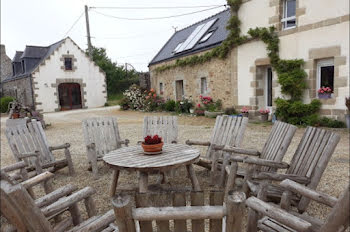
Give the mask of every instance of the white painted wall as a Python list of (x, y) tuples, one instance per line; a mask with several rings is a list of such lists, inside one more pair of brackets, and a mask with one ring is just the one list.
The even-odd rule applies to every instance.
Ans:
[[(54, 102), (57, 101), (57, 96), (54, 95), (56, 88), (51, 86), (52, 84), (56, 84), (56, 79), (72, 78), (73, 79), (82, 79), (86, 86), (84, 90), (87, 94), (83, 97), (87, 100), (85, 103), (85, 107), (91, 108), (104, 106), (106, 101), (107, 93), (102, 93), (105, 89), (105, 74), (99, 70), (99, 67), (92, 62), (78, 46), (74, 44), (70, 38), (66, 38), (59, 48), (51, 54), (50, 58), (46, 60), (44, 65), (40, 65), (38, 71), (33, 74), (35, 83), (36, 82), (35, 88), (39, 88), (34, 93), (38, 95), (35, 101), (43, 103), (36, 108), (45, 112), (51, 112), (60, 107)], [(73, 55), (78, 60), (72, 63), (78, 68), (75, 71), (71, 72), (64, 71), (61, 67), (64, 62), (59, 60), (63, 55), (67, 55), (68, 53)]]

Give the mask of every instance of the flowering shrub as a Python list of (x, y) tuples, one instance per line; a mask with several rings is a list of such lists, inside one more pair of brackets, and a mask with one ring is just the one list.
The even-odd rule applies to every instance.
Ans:
[(249, 111), (247, 107), (243, 107), (241, 110), (241, 113), (249, 113)]
[(150, 145), (153, 144), (157, 144), (162, 143), (162, 138), (160, 137), (156, 134), (156, 135), (153, 136), (153, 137), (150, 135), (146, 136), (144, 139), (144, 144)]
[(265, 114), (269, 114), (270, 112), (270, 110), (268, 109), (261, 109), (259, 110), (260, 114), (264, 115)]
[(186, 97), (181, 101), (177, 101), (175, 104), (175, 111), (178, 113), (190, 113), (190, 110), (193, 106), (192, 98), (186, 98)]
[(130, 108), (132, 109), (139, 110), (143, 110), (146, 98), (145, 100), (145, 95), (142, 91), (140, 87), (136, 85), (131, 85), (128, 90), (127, 90), (122, 94), (129, 100)]
[(205, 110), (211, 112), (220, 111), (222, 107), (222, 102), (221, 100), (213, 101), (213, 99), (209, 96), (204, 96), (200, 95), (199, 97), (201, 102), (203, 105)]
[(318, 92), (319, 94), (332, 93), (332, 89), (330, 87), (326, 87), (322, 86), (319, 90), (318, 88)]
[(157, 109), (163, 108), (164, 102), (165, 102), (164, 99), (160, 97), (156, 94), (154, 89), (150, 89), (150, 91), (145, 90), (144, 93), (145, 94), (144, 109), (146, 111), (153, 111)]

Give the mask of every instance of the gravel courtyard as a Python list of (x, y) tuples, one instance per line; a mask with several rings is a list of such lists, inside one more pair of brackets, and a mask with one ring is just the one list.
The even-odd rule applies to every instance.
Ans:
[[(45, 132), (51, 145), (57, 145), (68, 141), (71, 145), (70, 149), (72, 156), (74, 165), (76, 172), (76, 176), (72, 177), (68, 176), (67, 168), (61, 170), (57, 172), (53, 181), (55, 189), (68, 183), (72, 183), (76, 185), (80, 188), (87, 186), (91, 186), (97, 190), (94, 199), (99, 213), (103, 213), (111, 209), (110, 199), (108, 195), (112, 172), (101, 161), (99, 164), (100, 179), (94, 180), (91, 173), (87, 170), (88, 166), (86, 151), (84, 144), (81, 122), (84, 118), (103, 116), (116, 116), (118, 120), (121, 137), (129, 139), (131, 144), (136, 144), (136, 142), (142, 139), (142, 131), (143, 117), (147, 115), (156, 115), (152, 113), (143, 113), (131, 111), (121, 111), (114, 107), (92, 110), (83, 110), (45, 114), (46, 123), (52, 123)], [(335, 129), (335, 131), (341, 135), (341, 139), (332, 157), (317, 189), (333, 196), (338, 197), (349, 181), (349, 132), (345, 129)], [(215, 120), (202, 117), (179, 116), (179, 143), (184, 143), (187, 139), (208, 140), (210, 136)], [(261, 149), (271, 129), (271, 125), (253, 123), (249, 123), (243, 142), (243, 147)], [(7, 143), (6, 137), (4, 136), (5, 122), (5, 118), (1, 117), (1, 167), (10, 164), (15, 161)], [(130, 189), (137, 186), (137, 175), (133, 173), (122, 172), (118, 187)], [(189, 180), (186, 176), (185, 169), (181, 167), (180, 174), (170, 180), (173, 186), (186, 187), (190, 188), (191, 184)], [(285, 157), (284, 161), (289, 162), (300, 140), (305, 128), (299, 128), (296, 133)], [(206, 170), (199, 167), (195, 167), (196, 173), (203, 190), (210, 189), (208, 182), (209, 176)], [(313, 203), (308, 209), (308, 213), (322, 218), (328, 211), (326, 207)], [(64, 157), (63, 153), (59, 152), (55, 152), (56, 157)], [(155, 178), (151, 177), (150, 183), (155, 182)]]

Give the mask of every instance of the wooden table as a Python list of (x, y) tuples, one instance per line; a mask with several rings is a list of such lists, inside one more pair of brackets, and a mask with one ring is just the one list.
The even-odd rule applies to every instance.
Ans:
[(164, 144), (162, 153), (157, 155), (145, 155), (141, 146), (140, 145), (121, 148), (110, 152), (103, 157), (103, 159), (110, 167), (114, 169), (110, 194), (111, 196), (115, 195), (119, 174), (121, 169), (141, 172), (140, 173), (139, 178), (139, 192), (147, 192), (148, 182), (148, 172), (160, 171), (163, 172), (181, 166), (185, 165), (194, 190), (196, 191), (200, 191), (200, 187), (192, 165), (198, 159), (200, 154), (199, 150), (187, 145), (179, 144)]

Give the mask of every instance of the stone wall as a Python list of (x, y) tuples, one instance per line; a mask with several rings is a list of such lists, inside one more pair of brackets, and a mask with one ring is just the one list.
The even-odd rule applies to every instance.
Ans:
[(1, 63), (0, 72), (0, 77), (2, 82), (6, 77), (11, 76), (12, 76), (12, 65), (11, 60), (6, 54), (5, 45), (0, 44), (0, 65)]
[(25, 78), (18, 79), (2, 83), (3, 95), (6, 96), (10, 96), (17, 99), (17, 101), (18, 101), (23, 104), (30, 107), (34, 107), (32, 93), (30, 82), (30, 78), (29, 77), (25, 77)]
[[(214, 100), (214, 101), (219, 99), (223, 101), (223, 107), (229, 107), (237, 104), (237, 99), (235, 95), (237, 87), (237, 80), (235, 80), (235, 76), (233, 71), (235, 51), (232, 51), (228, 58), (223, 60), (221, 59), (213, 59), (205, 64), (192, 66), (174, 68), (160, 73), (155, 72), (155, 68), (161, 65), (174, 63), (175, 61), (166, 62), (150, 66), (151, 87), (154, 88), (159, 95), (166, 99), (176, 99), (176, 87), (175, 89), (176, 81), (182, 80), (184, 87), (184, 97), (193, 99), (196, 104), (199, 103), (199, 97), (201, 94), (201, 78), (205, 77), (207, 80), (207, 93), (201, 95), (211, 96)], [(163, 93), (161, 93), (159, 87), (161, 82), (163, 85)]]

